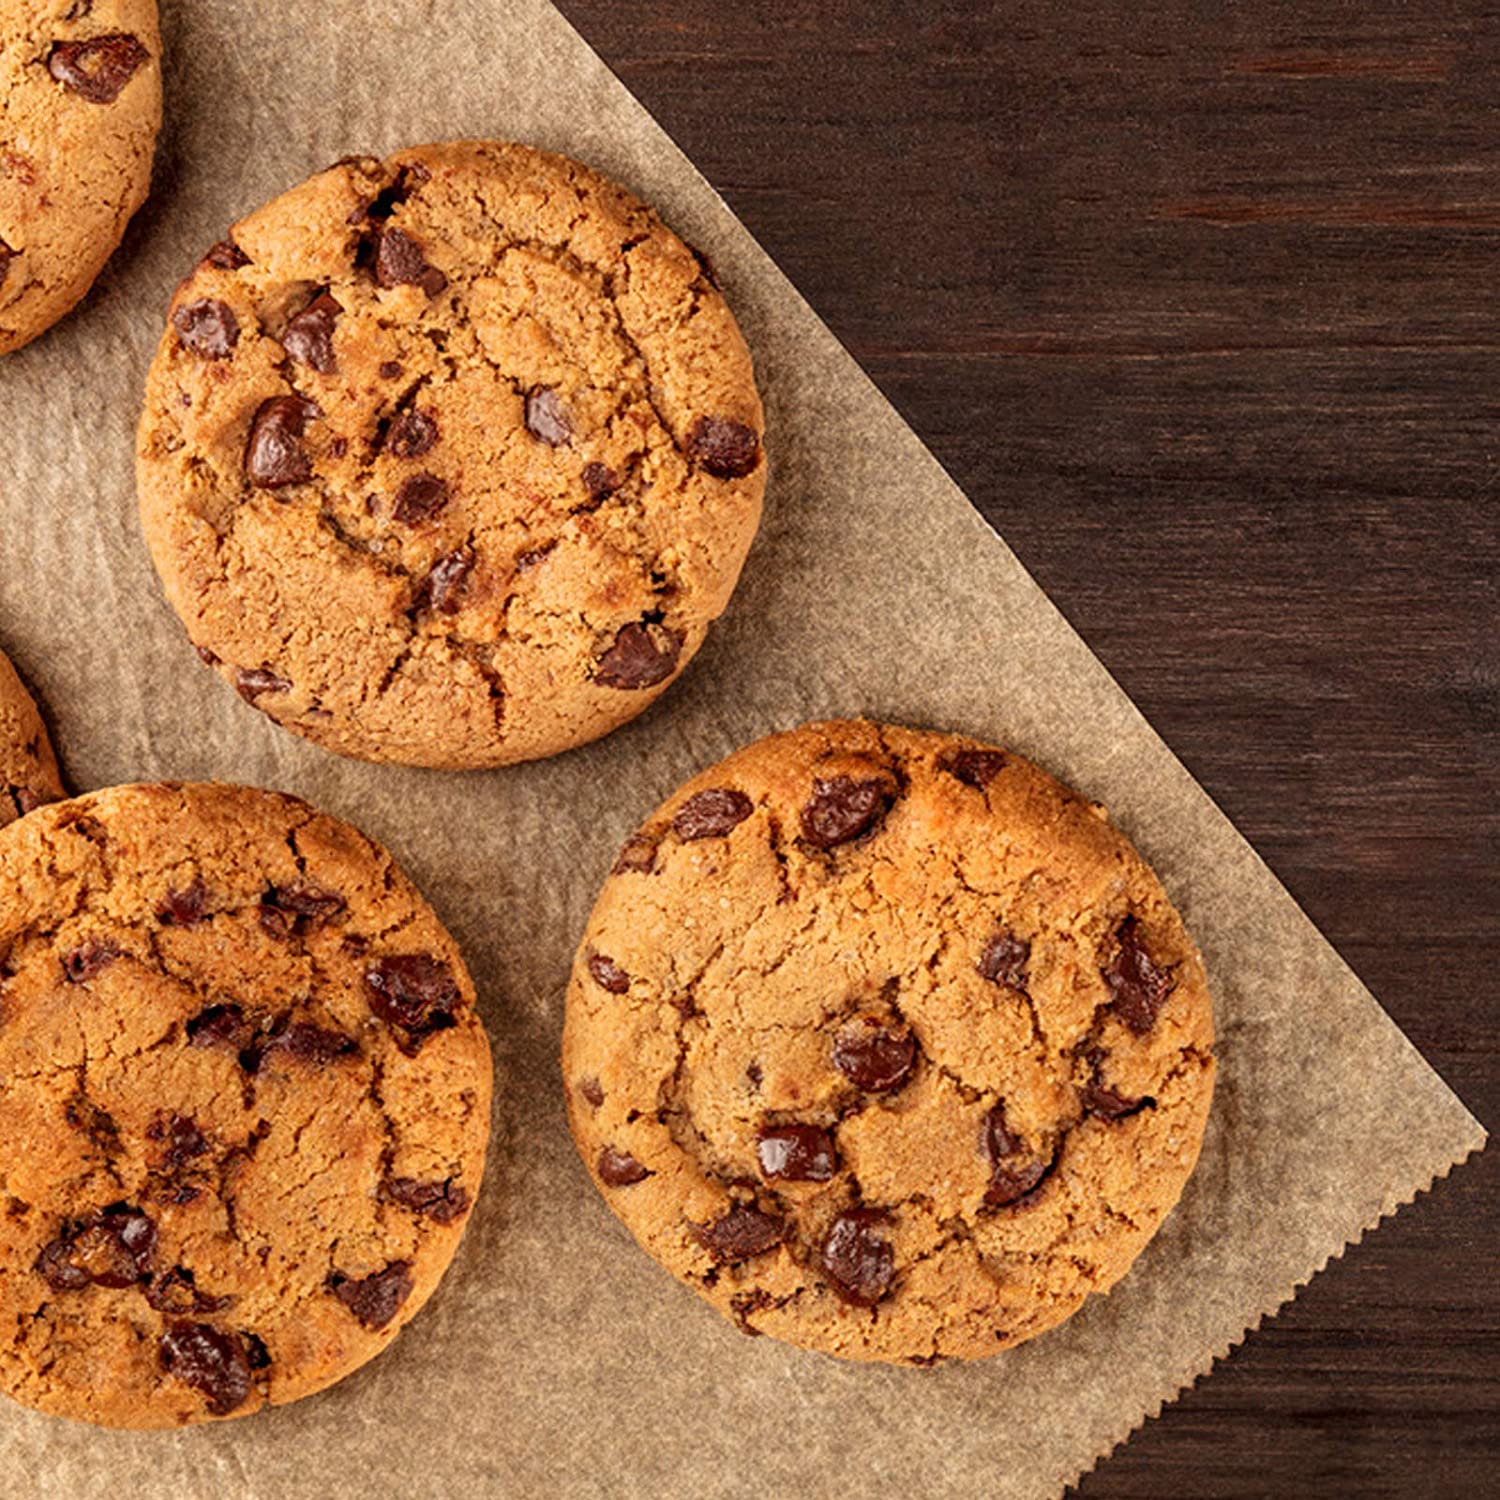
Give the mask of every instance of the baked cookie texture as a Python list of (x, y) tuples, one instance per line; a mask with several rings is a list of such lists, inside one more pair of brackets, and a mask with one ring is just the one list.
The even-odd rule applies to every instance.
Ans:
[(202, 657), (275, 721), (335, 751), (372, 760), (458, 768), (491, 766), (549, 755), (605, 734), (642, 711), (684, 668), (727, 603), (759, 521), (765, 478), (761, 409), (747, 348), (706, 263), (625, 191), (578, 163), (515, 144), (463, 141), (341, 162), (237, 223), (179, 287), (149, 378), (139, 437), (139, 488), (145, 533), (167, 594)]
[(562, 1060), (573, 1136), (606, 1201), (654, 1257), (743, 1328), (839, 1356), (920, 1364), (992, 1354), (1054, 1327), (1125, 1273), (1177, 1200), (1198, 1156), (1213, 1089), (1212, 1010), (1200, 957), (1154, 874), (1102, 812), (1019, 756), (959, 736), (838, 721), (774, 736), (733, 754), (673, 795), (624, 846), (588, 924), (570, 979)]
[(64, 316), (83, 297), (121, 240), (128, 221), (146, 198), (161, 115), (161, 48), (155, 0), (0, 0), (0, 355), (24, 345)]
[(387, 854), (354, 830), (290, 797), (230, 786), (157, 784), (118, 788), (47, 807), (0, 831), (0, 1301), (0, 1389), (33, 1408), (115, 1427), (166, 1427), (234, 1416), (296, 1400), (331, 1384), (384, 1349), (432, 1293), (456, 1249), (483, 1172), (492, 1077), (487, 1042), (458, 947)]
[(35, 703), (8, 658), (0, 651), (0, 828), (46, 803), (60, 800), (66, 795), (48, 735)]

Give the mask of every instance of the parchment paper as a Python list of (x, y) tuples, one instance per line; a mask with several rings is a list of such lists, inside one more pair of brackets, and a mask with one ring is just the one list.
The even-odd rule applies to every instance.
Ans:
[[(328, 6), (173, 0), (165, 8), (167, 116), (156, 192), (85, 308), (0, 369), (0, 640), (45, 699), (75, 788), (157, 777), (220, 778), (285, 788), (354, 821), (394, 850), (457, 934), (473, 967), (499, 1060), (493, 1165), (459, 1259), (433, 1302), (387, 1354), (325, 1396), (238, 1422), (169, 1435), (111, 1435), (0, 1404), (0, 1489), (49, 1496), (642, 1496), (1055, 1495), (1365, 1230), (1483, 1143), (1483, 1133), (1296, 907), (914, 437), (654, 122), (544, 0), (345, 0)], [(1222, 1074), (1206, 1150), (1182, 1204), (1123, 1285), (1054, 1334), (984, 1363), (922, 1371), (853, 1367), (741, 1334), (654, 1266), (600, 1203), (567, 1139), (556, 1060), (566, 963), (621, 838), (679, 780), (743, 742), (814, 715), (861, 713), (968, 730), (1013, 745), (1105, 802), (1161, 872), (1204, 950), (1217, 996)], [(342, 155), (461, 135), (518, 137), (578, 154), (637, 189), (715, 260), (758, 359), (775, 472), (767, 520), (733, 607), (685, 678), (645, 719), (591, 748), (539, 766), (468, 777), (377, 768), (336, 759), (274, 728), (198, 665), (160, 595), (135, 523), (131, 445), (144, 371), (173, 284), (233, 218)]]

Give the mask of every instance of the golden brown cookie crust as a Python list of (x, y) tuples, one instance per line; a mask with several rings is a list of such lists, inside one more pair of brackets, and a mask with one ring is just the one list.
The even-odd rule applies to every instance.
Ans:
[(745, 748), (680, 788), (625, 846), (591, 916), (570, 980), (562, 1058), (573, 1136), (606, 1201), (656, 1259), (745, 1329), (844, 1357), (922, 1364), (991, 1354), (1051, 1328), (1124, 1274), (1178, 1198), (1196, 1160), (1213, 1092), (1212, 1011), (1200, 957), (1154, 875), (1105, 815), (1026, 760), (957, 736), (852, 721), (810, 725)]
[(161, 52), (156, 0), (0, 0), (0, 355), (24, 345), (62, 317), (83, 297), (120, 241), (129, 220), (146, 198), (161, 115)]
[(230, 786), (157, 784), (113, 789), (39, 810), (0, 834), (0, 1259), (0, 1389), (29, 1406), (114, 1427), (160, 1427), (242, 1415), (319, 1391), (380, 1352), (432, 1293), (456, 1249), (483, 1171), (491, 1084), (489, 1048), (455, 942), (387, 854), (351, 828), (290, 797)]
[(139, 437), (139, 482), (144, 530), (168, 597), (202, 655), (265, 714), (334, 751), (379, 761), (454, 767), (490, 766), (549, 755), (605, 734), (641, 711), (674, 681), (727, 603), (758, 524), (765, 479), (761, 411), (748, 350), (704, 263), (646, 207), (588, 167), (520, 145), (464, 140), (339, 163), (240, 221), (179, 288), (151, 373)]
[(44, 804), (62, 799), (65, 795), (53, 749), (37, 707), (8, 658), (0, 652), (0, 827)]

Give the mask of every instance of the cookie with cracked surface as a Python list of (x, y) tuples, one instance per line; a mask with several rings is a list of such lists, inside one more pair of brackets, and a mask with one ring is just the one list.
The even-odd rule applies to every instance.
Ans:
[(577, 1147), (607, 1202), (650, 1253), (743, 1328), (844, 1357), (918, 1364), (988, 1355), (1048, 1330), (1122, 1277), (1177, 1200), (1196, 1161), (1213, 1091), (1212, 1012), (1200, 956), (1153, 873), (1102, 812), (1019, 756), (956, 736), (852, 721), (810, 725), (745, 748), (683, 786), (628, 842), (588, 922), (570, 982), (561, 1064)]
[(146, 198), (161, 115), (161, 53), (156, 0), (0, 0), (0, 355), (21, 347), (60, 319), (83, 297), (123, 236), (127, 222)]
[(454, 1254), (480, 1182), (489, 1127), (490, 1050), (457, 945), (387, 854), (351, 828), (289, 797), (231, 786), (158, 784), (118, 788), (46, 807), (0, 831), (0, 1261), (0, 1389), (31, 1407), (115, 1427), (166, 1427), (237, 1416), (295, 1400), (330, 1385), (384, 1349), (432, 1293)]
[(761, 409), (748, 352), (727, 305), (692, 251), (643, 204), (584, 166), (522, 146), (472, 140), (341, 162), (236, 224), (179, 287), (149, 379), (137, 460), (144, 529), (166, 591), (199, 651), (256, 709), (332, 750), (370, 760), (460, 768), (498, 765), (550, 755), (603, 735), (643, 711), (684, 668), (727, 603), (759, 521), (765, 477)]
[(44, 804), (60, 800), (66, 795), (50, 740), (37, 707), (8, 658), (0, 651), (0, 828)]

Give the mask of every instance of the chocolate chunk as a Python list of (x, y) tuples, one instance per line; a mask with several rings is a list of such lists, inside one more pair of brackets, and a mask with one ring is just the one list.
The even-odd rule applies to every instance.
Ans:
[(396, 361), (384, 361), (379, 367), (379, 374), (381, 378), (389, 380), (399, 379), (404, 372), (402, 365)]
[(1135, 1097), (1124, 1095), (1101, 1083), (1096, 1081), (1083, 1085), (1079, 1091), (1080, 1101), (1085, 1112), (1111, 1123), (1134, 1115), (1155, 1105), (1155, 1099), (1149, 1096)]
[(155, 1223), (139, 1209), (118, 1202), (64, 1227), (63, 1233), (43, 1248), (34, 1267), (55, 1290), (79, 1290), (91, 1283), (112, 1288), (133, 1286), (152, 1270), (158, 1237)]
[(984, 750), (963, 750), (943, 764), (942, 768), (966, 784), (978, 790), (984, 790), (1006, 765), (1006, 757), (1000, 752)]
[(312, 463), (302, 442), (310, 422), (323, 414), (316, 403), (301, 396), (287, 395), (268, 399), (259, 406), (251, 422), (244, 459), (244, 466), (251, 483), (258, 487), (272, 489), (305, 482), (312, 477)]
[(47, 65), (50, 75), (84, 100), (96, 104), (112, 104), (135, 74), (150, 58), (150, 53), (135, 36), (124, 33), (110, 33), (87, 39), (55, 42), (49, 52)]
[(579, 1079), (576, 1086), (579, 1094), (593, 1109), (598, 1109), (604, 1103), (605, 1095), (601, 1082), (597, 1077), (588, 1076)]
[(410, 1262), (397, 1260), (383, 1270), (360, 1279), (350, 1279), (337, 1273), (330, 1279), (329, 1287), (335, 1297), (347, 1306), (361, 1325), (372, 1330), (382, 1329), (390, 1323), (411, 1292), (413, 1285)]
[(189, 1046), (200, 1048), (218, 1047), (239, 1052), (249, 1044), (254, 1034), (254, 1027), (240, 1006), (235, 1004), (219, 1004), (207, 1008), (188, 1021), (185, 1028)]
[(467, 1211), (471, 1203), (470, 1193), (451, 1179), (440, 1181), (427, 1181), (411, 1178), (395, 1178), (385, 1181), (384, 1191), (391, 1200), (440, 1224), (447, 1224), (455, 1221)]
[(676, 668), (681, 648), (680, 637), (665, 625), (645, 621), (625, 625), (618, 632), (612, 645), (598, 659), (593, 680), (602, 686), (625, 690), (635, 690), (650, 687), (670, 677)]
[(637, 834), (630, 837), (622, 847), (611, 873), (617, 874), (629, 872), (640, 873), (650, 873), (654, 867), (657, 845), (657, 841), (644, 835)]
[(1175, 983), (1171, 973), (1158, 967), (1147, 952), (1137, 918), (1130, 916), (1123, 921), (1116, 934), (1117, 951), (1101, 971), (1112, 998), (1112, 1008), (1127, 1028), (1137, 1036), (1150, 1032)]
[(983, 978), (1022, 991), (1026, 989), (1030, 943), (1004, 928), (999, 928), (982, 950), (975, 968)]
[(283, 940), (303, 934), (314, 925), (330, 920), (345, 910), (348, 902), (341, 895), (304, 884), (270, 886), (262, 896), (259, 916), (262, 929), (270, 936)]
[(192, 1118), (174, 1113), (170, 1115), (158, 1114), (146, 1131), (148, 1139), (164, 1144), (157, 1162), (158, 1169), (170, 1173), (178, 1172), (210, 1150), (209, 1142)]
[(280, 341), (291, 359), (322, 373), (333, 373), (336, 368), (333, 339), (336, 322), (343, 308), (325, 287), (288, 322)]
[(871, 833), (884, 817), (893, 800), (891, 784), (881, 777), (857, 781), (847, 776), (839, 776), (828, 780), (815, 779), (812, 799), (801, 809), (800, 822), (804, 839), (816, 849), (828, 850)]
[(465, 547), (446, 554), (434, 563), (418, 592), (416, 600), (417, 607), (448, 615), (456, 613), (461, 606), (465, 585), (475, 564), (475, 555), (471, 549)]
[(260, 695), (268, 693), (282, 693), (290, 691), (294, 684), (265, 666), (259, 668), (239, 670), (236, 674), (236, 690), (245, 701), (253, 704)]
[(735, 1205), (721, 1218), (705, 1226), (693, 1226), (693, 1233), (714, 1260), (721, 1263), (732, 1263), (765, 1253), (781, 1243), (785, 1236), (785, 1225), (781, 1219), (746, 1205)]
[(836, 1157), (833, 1141), (829, 1132), (817, 1126), (801, 1124), (762, 1127), (757, 1138), (757, 1154), (762, 1174), (769, 1179), (826, 1182), (835, 1174)]
[(119, 1128), (113, 1117), (86, 1098), (81, 1097), (68, 1103), (64, 1112), (68, 1124), (86, 1135), (95, 1146), (107, 1154), (119, 1147)]
[(428, 955), (392, 955), (380, 959), (366, 969), (364, 975), (372, 1010), (377, 1016), (406, 1033), (413, 1051), (431, 1034), (455, 1026), (457, 1022), (453, 1013), (462, 1000), (459, 986), (448, 964)]
[(548, 386), (539, 385), (531, 387), (524, 399), (524, 420), (526, 428), (535, 438), (554, 448), (570, 443), (573, 433), (571, 422), (555, 389)]
[(632, 977), (610, 958), (604, 955), (596, 953), (590, 955), (587, 961), (587, 968), (594, 981), (608, 992), (615, 994), (623, 994), (628, 991)]
[(239, 337), (238, 321), (233, 311), (222, 301), (205, 298), (188, 302), (177, 308), (171, 320), (182, 344), (198, 356), (210, 360), (222, 360), (230, 357)]
[(273, 1054), (283, 1054), (297, 1061), (317, 1066), (322, 1066), (341, 1058), (356, 1054), (360, 1051), (354, 1039), (339, 1031), (321, 1028), (307, 1022), (293, 1022), (269, 1037), (260, 1055), (261, 1061)]
[(201, 877), (196, 877), (182, 890), (169, 890), (161, 902), (157, 905), (155, 914), (161, 923), (168, 926), (191, 926), (204, 919), (207, 913), (207, 889)]
[(591, 462), (582, 469), (581, 479), (590, 502), (590, 508), (596, 507), (619, 490), (620, 480), (612, 468), (600, 462)]
[(251, 263), (249, 257), (230, 239), (226, 238), (215, 244), (204, 256), (204, 262), (216, 268), (228, 271), (234, 271)]
[(835, 1293), (846, 1302), (863, 1307), (872, 1307), (888, 1294), (894, 1275), (894, 1249), (880, 1231), (889, 1218), (883, 1211), (867, 1208), (854, 1208), (846, 1211), (835, 1219), (822, 1245), (821, 1264)]
[(64, 974), (67, 981), (74, 984), (84, 983), (121, 956), (121, 950), (113, 944), (106, 941), (91, 940), (70, 951), (62, 960)]
[(222, 660), (217, 654), (205, 647), (194, 643), (193, 648), (201, 661), (209, 667), (214, 668), (222, 664)]
[(717, 478), (730, 479), (745, 477), (757, 467), (760, 455), (759, 438), (753, 429), (738, 422), (722, 418), (699, 417), (688, 432), (686, 449), (688, 456)]
[(392, 226), (385, 226), (376, 232), (374, 252), (374, 268), (377, 281), (384, 288), (408, 283), (419, 285), (430, 298), (439, 295), (447, 286), (447, 277), (427, 261), (425, 250), (419, 241), (402, 229)]
[(1051, 1171), (1053, 1162), (1027, 1155), (1025, 1142), (1011, 1131), (1006, 1122), (1003, 1100), (994, 1105), (985, 1120), (984, 1146), (991, 1163), (991, 1179), (983, 1201), (993, 1207), (1016, 1204), (1034, 1190)]
[(752, 814), (753, 808), (750, 798), (741, 791), (725, 788), (711, 788), (694, 795), (682, 805), (672, 819), (672, 826), (679, 837), (686, 841), (725, 836)]
[(421, 525), (434, 518), (448, 504), (449, 492), (446, 482), (430, 473), (422, 472), (407, 478), (399, 487), (394, 498), (393, 517), (397, 523), (404, 525)]
[(832, 1052), (832, 1063), (855, 1086), (865, 1092), (888, 1092), (904, 1085), (914, 1068), (918, 1044), (909, 1025), (872, 1016), (856, 1016), (844, 1026), (835, 1040)]
[(597, 1173), (606, 1186), (619, 1187), (636, 1184), (653, 1174), (629, 1152), (621, 1152), (607, 1146), (601, 1150), (597, 1163)]
[(517, 555), (515, 561), (515, 568), (518, 573), (526, 572), (540, 563), (557, 547), (557, 540), (551, 540), (536, 548), (525, 550)]
[(440, 435), (438, 421), (430, 413), (418, 410), (399, 412), (392, 420), (383, 442), (383, 449), (399, 458), (408, 459), (422, 456), (433, 448)]
[(212, 1414), (224, 1417), (240, 1407), (249, 1396), (252, 1386), (251, 1364), (245, 1344), (237, 1334), (204, 1323), (172, 1322), (160, 1338), (159, 1355), (164, 1369), (203, 1395)]
[(211, 1295), (196, 1287), (193, 1272), (187, 1268), (179, 1266), (148, 1282), (143, 1288), (143, 1293), (148, 1304), (153, 1310), (174, 1316), (181, 1316), (194, 1313), (216, 1313), (232, 1305), (233, 1297)]

